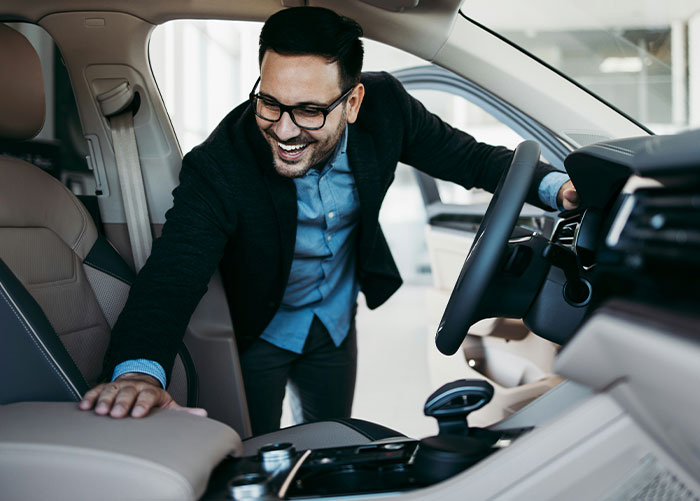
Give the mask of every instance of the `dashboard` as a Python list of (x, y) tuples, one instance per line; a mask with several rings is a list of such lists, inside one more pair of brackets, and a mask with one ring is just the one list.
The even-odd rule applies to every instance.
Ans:
[(565, 344), (592, 312), (611, 298), (623, 298), (649, 305), (667, 307), (675, 311), (694, 312), (700, 295), (700, 286), (694, 278), (700, 270), (700, 132), (693, 131), (675, 135), (639, 137), (592, 144), (572, 152), (565, 160), (566, 169), (579, 192), (581, 208), (561, 215), (555, 226), (545, 257), (552, 265), (524, 319), (534, 332), (554, 342)]

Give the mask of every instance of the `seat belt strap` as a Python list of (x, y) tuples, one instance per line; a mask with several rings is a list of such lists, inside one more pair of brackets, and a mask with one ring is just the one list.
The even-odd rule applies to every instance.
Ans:
[(144, 185), (133, 124), (133, 117), (131, 109), (110, 118), (115, 155), (127, 225), (136, 272), (142, 268), (150, 254), (152, 243), (152, 236)]
[(152, 243), (152, 235), (143, 179), (134, 129), (132, 109), (130, 105), (133, 100), (134, 94), (129, 87), (127, 82), (123, 82), (113, 89), (97, 97), (104, 115), (108, 118), (111, 130), (120, 186), (128, 231), (135, 268), (137, 272), (142, 268), (150, 254)]

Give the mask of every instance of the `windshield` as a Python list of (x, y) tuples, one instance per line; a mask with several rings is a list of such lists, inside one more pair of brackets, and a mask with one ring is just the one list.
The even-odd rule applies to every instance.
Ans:
[(625, 0), (528, 0), (504, 0), (489, 2), (466, 0), (461, 7), (463, 15), (487, 27), (536, 56), (657, 133), (669, 133), (700, 126), (700, 0), (657, 0), (653, 1)]

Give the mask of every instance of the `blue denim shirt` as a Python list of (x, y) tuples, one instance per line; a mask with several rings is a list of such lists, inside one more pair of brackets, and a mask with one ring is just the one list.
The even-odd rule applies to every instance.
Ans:
[[(293, 262), (281, 306), (260, 337), (281, 348), (301, 354), (314, 314), (320, 319), (330, 334), (336, 346), (341, 344), (349, 330), (359, 289), (356, 273), (355, 244), (359, 214), (359, 199), (347, 155), (347, 127), (334, 152), (322, 169), (312, 169), (303, 177), (294, 179), (297, 192), (298, 222)], [(125, 361), (115, 367), (113, 379), (127, 372), (141, 372), (153, 376), (166, 386), (165, 372), (159, 364), (149, 360), (140, 359)], [(552, 172), (544, 177), (538, 189), (539, 198), (545, 204), (557, 209), (556, 198), (559, 188), (570, 178), (564, 173)]]
[(359, 290), (356, 274), (355, 244), (359, 214), (359, 199), (346, 153), (347, 127), (336, 149), (322, 169), (311, 169), (305, 176), (294, 179), (297, 193), (297, 229), (294, 253), (290, 274), (280, 308), (262, 334), (261, 338), (281, 348), (301, 354), (314, 314), (324, 324), (336, 346), (340, 345), (349, 331)]

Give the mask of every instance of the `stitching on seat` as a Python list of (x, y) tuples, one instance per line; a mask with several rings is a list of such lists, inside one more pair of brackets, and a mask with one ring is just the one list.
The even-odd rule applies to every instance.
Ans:
[(86, 232), (88, 224), (88, 215), (82, 205), (77, 199), (73, 193), (66, 186), (61, 183), (59, 183), (62, 188), (70, 195), (69, 198), (73, 204), (78, 210), (82, 218), (82, 227), (80, 232), (76, 239), (71, 247), (72, 250), (75, 250), (79, 245)]
[(109, 275), (114, 278), (127, 285), (131, 286), (132, 282), (128, 281), (114, 273), (103, 267), (98, 265), (93, 262), (86, 259), (83, 262), (83, 264)]
[(9, 293), (6, 292), (4, 288), (0, 286), (0, 293), (4, 300), (29, 336), (32, 341), (39, 350), (42, 355), (49, 364), (53, 371), (58, 375), (60, 380), (70, 392), (80, 398), (81, 396), (77, 390), (70, 385), (66, 376), (57, 369), (55, 360), (50, 359), (44, 347), (38, 342), (33, 333), (28, 328), (27, 324), (17, 311), (14, 306), (10, 301)]

